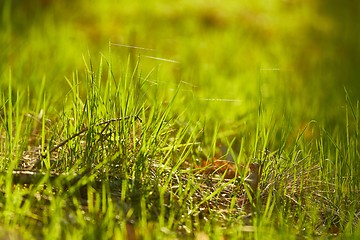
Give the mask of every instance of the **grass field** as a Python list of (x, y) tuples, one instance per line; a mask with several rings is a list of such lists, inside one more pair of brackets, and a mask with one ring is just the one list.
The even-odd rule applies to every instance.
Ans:
[(282, 1), (243, 3), (234, 0), (222, 1), (185, 0), (171, 4), (165, 1), (75, 1), (38, 0), (34, 1), (4, 0), (0, 2), (0, 117), (0, 239), (272, 239), (355, 239), (360, 237), (360, 178), (359, 107), (360, 85), (358, 80), (360, 59), (358, 3), (339, 4), (335, 1)]

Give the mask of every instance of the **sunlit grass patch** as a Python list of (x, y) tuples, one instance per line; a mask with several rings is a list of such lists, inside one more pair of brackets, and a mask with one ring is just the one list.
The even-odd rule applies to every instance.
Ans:
[(98, 1), (91, 4), (39, 1), (32, 3), (6, 0), (0, 3), (1, 17), (0, 44), (5, 47), (0, 52), (0, 121), (0, 230), (5, 238), (11, 235), (21, 238), (125, 238), (129, 239), (146, 238), (241, 238), (325, 238), (337, 236), (354, 237), (359, 234), (359, 141), (359, 106), (355, 78), (358, 72), (356, 67), (357, 39), (345, 26), (348, 19), (338, 24), (323, 8), (322, 1), (307, 3), (296, 1), (280, 1), (272, 3), (241, 3), (234, 1), (206, 3), (202, 0), (170, 5), (161, 2), (121, 3)]
[[(73, 236), (84, 237), (110, 237), (116, 235), (156, 236), (160, 234), (166, 237), (189, 237), (199, 234), (230, 237), (235, 236), (255, 236), (268, 228), (274, 229), (274, 235), (289, 231), (296, 235), (323, 236), (353, 231), (358, 221), (358, 195), (356, 162), (351, 160), (358, 158), (357, 142), (359, 106), (346, 97), (345, 120), (345, 135), (338, 132), (331, 133), (313, 120), (296, 128), (284, 117), (280, 123), (269, 108), (276, 103), (271, 100), (264, 104), (266, 98), (261, 91), (259, 105), (255, 113), (242, 120), (253, 122), (240, 125), (240, 130), (236, 132), (237, 125), (231, 125), (224, 131), (211, 125), (206, 129), (205, 121), (194, 123), (188, 108), (178, 108), (182, 104), (189, 100), (181, 96), (182, 85), (162, 95), (157, 92), (165, 86), (155, 86), (148, 80), (151, 74), (142, 77), (141, 62), (132, 65), (129, 58), (125, 72), (116, 72), (111, 57), (102, 56), (95, 68), (93, 59), (86, 62), (84, 74), (75, 73), (65, 78), (70, 90), (64, 99), (64, 109), (52, 121), (47, 118), (53, 116), (44, 90), (41, 95), (35, 108), (25, 104), (26, 95), (17, 92), (15, 101), (10, 82), (7, 95), (3, 97), (2, 135), (4, 140), (1, 147), (6, 154), (2, 154), (2, 213), (4, 226), (22, 227), (26, 225), (33, 236), (51, 236), (56, 238)], [(250, 162), (256, 162), (261, 166), (258, 173), (259, 186), (249, 188), (247, 177)], [(84, 91), (79, 90), (81, 85), (85, 86)], [(230, 229), (226, 233), (219, 229)]]

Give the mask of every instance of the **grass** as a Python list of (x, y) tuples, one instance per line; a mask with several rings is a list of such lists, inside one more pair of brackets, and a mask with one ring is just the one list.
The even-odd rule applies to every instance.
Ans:
[[(204, 239), (258, 239), (355, 238), (359, 236), (359, 105), (357, 75), (357, 42), (350, 36), (338, 34), (353, 20), (341, 18), (352, 6), (333, 6), (342, 10), (337, 16), (331, 7), (323, 14), (318, 13), (323, 5), (322, 1), (307, 4), (286, 2), (242, 4), (230, 0), (226, 5), (216, 1), (210, 4), (198, 1), (169, 6), (160, 1), (147, 4), (132, 2), (124, 9), (120, 3), (95, 1), (91, 7), (79, 1), (68, 6), (52, 1), (42, 1), (32, 4), (4, 1), (0, 8), (2, 12), (0, 42), (5, 48), (0, 54), (1, 85), (0, 168), (0, 234), (2, 238), (29, 239), (37, 238), (60, 239), (173, 239), (177, 238)], [(259, 162), (262, 167), (258, 190), (253, 195), (244, 182), (251, 162)], [(69, 9), (80, 14), (71, 16)]]

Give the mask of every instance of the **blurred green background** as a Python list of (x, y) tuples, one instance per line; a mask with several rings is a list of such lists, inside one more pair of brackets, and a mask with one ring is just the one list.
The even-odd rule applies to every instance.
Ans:
[[(360, 1), (310, 0), (239, 1), (235, 0), (220, 1), (188, 0), (171, 2), (165, 1), (96, 1), (12, 0), (1, 0), (0, 60), (1, 88), (7, 89), (9, 78), (11, 72), (14, 91), (24, 88), (36, 102), (41, 83), (45, 78), (47, 95), (54, 109), (62, 107), (63, 100), (69, 90), (64, 76), (71, 78), (74, 71), (83, 72), (85, 63), (91, 59), (96, 67), (101, 55), (109, 60), (109, 43), (128, 45), (149, 49), (135, 49), (111, 44), (111, 58), (116, 60), (115, 69), (124, 70), (129, 53), (135, 63), (139, 58), (144, 77), (151, 72), (144, 90), (161, 92), (166, 95), (176, 88), (180, 89), (178, 94), (185, 104), (181, 107), (190, 109), (194, 118), (205, 117), (226, 124), (256, 113), (260, 102), (275, 118), (288, 117), (300, 123), (314, 119), (332, 125), (337, 124), (344, 112), (345, 87), (354, 100), (360, 97), (359, 65), (360, 61), (359, 29)], [(176, 62), (157, 60), (147, 56), (172, 60)]]

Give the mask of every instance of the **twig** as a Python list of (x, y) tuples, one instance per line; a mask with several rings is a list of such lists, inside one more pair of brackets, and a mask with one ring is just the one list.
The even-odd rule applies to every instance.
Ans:
[[(81, 135), (89, 130), (89, 127), (85, 127), (85, 128), (74, 134), (53, 147), (54, 148), (50, 149), (49, 153), (51, 153), (63, 146), (71, 140)], [(109, 119), (99, 123), (94, 124), (90, 127), (102, 126), (100, 125), (110, 124), (111, 122), (115, 122), (132, 118), (132, 117), (141, 122), (142, 122), (142, 119), (140, 117), (136, 116), (125, 116), (127, 117), (119, 118), (115, 118)], [(48, 153), (46, 152), (45, 154), (41, 154), (42, 158), (46, 158)]]
[[(41, 181), (47, 174), (48, 173), (37, 171), (33, 171), (17, 170), (13, 170), (12, 173), (13, 179), (13, 183), (18, 184), (35, 184)], [(54, 181), (61, 176), (69, 176), (69, 174), (67, 173), (60, 173), (50, 172), (48, 175), (50, 181), (52, 182)], [(74, 176), (77, 180), (78, 175), (73, 174), (75, 175)]]

